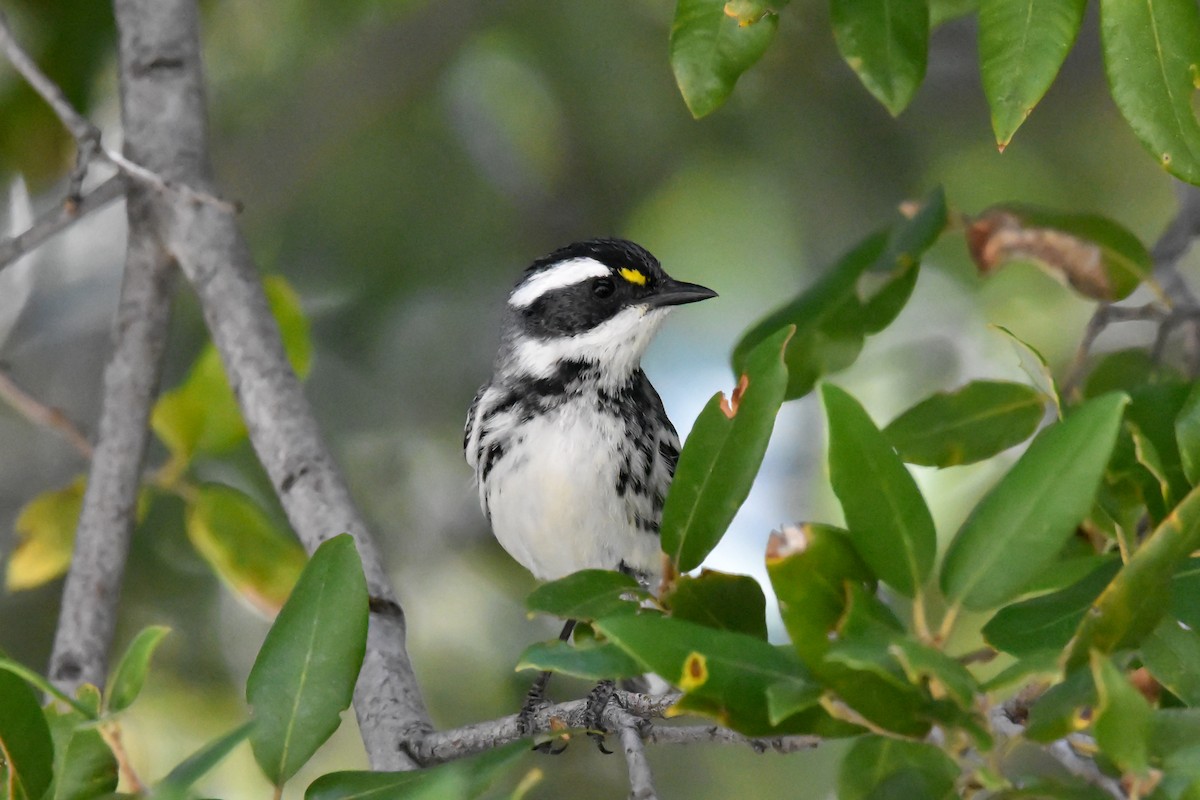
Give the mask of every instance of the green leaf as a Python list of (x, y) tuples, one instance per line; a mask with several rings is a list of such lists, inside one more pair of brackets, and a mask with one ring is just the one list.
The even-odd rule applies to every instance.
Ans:
[(789, 719), (777, 726), (772, 724), (767, 704), (767, 688), (774, 684), (792, 684), (791, 692), (810, 692), (813, 705), (820, 696), (820, 687), (814, 683), (804, 666), (792, 655), (752, 636), (709, 628), (691, 622), (659, 616), (639, 614), (619, 616), (596, 621), (597, 629), (646, 668), (660, 675), (687, 693), (707, 702), (707, 713), (746, 735), (792, 732)]
[(75, 530), (78, 522), (86, 483), (86, 476), (80, 475), (64, 488), (42, 492), (24, 505), (18, 513), (14, 526), (17, 541), (7, 560), (5, 587), (10, 592), (35, 588), (66, 573), (72, 556)]
[(1167, 618), (1141, 643), (1142, 662), (1156, 680), (1188, 706), (1200, 707), (1200, 671), (1196, 670), (1200, 662), (1200, 635), (1171, 618)]
[(1200, 630), (1200, 557), (1184, 560), (1173, 577), (1172, 581), (1170, 614), (1194, 630)]
[(1095, 602), (1083, 619), (1067, 651), (1065, 663), (1070, 670), (1087, 662), (1089, 653), (1095, 649), (1106, 655), (1120, 648), (1135, 646), (1154, 629), (1168, 612), (1172, 577), (1181, 561), (1200, 545), (1200, 487), (1188, 495), (1141, 545)]
[(1179, 413), (1175, 419), (1174, 427), (1183, 470), (1189, 485), (1200, 483), (1200, 381), (1196, 381), (1192, 386)]
[(980, 0), (929, 0), (930, 22), (931, 31), (946, 23), (978, 11)]
[(1200, 183), (1200, 129), (1192, 105), (1200, 56), (1200, 10), (1192, 0), (1146, 0), (1139, 2), (1124, 0), (1100, 0), (1101, 37), (1106, 72), (1114, 101), (1140, 141), (1168, 172), (1189, 183)]
[(767, 641), (767, 626), (765, 614), (765, 596), (757, 581), (748, 576), (723, 573), (705, 569), (699, 577), (682, 576), (663, 600), (673, 617), (718, 629), (744, 633)]
[(782, 618), (796, 652), (806, 664), (816, 664), (829, 648), (831, 632), (835, 630), (846, 609), (846, 583), (870, 583), (873, 591), (875, 579), (856, 551), (846, 531), (830, 526), (804, 522), (772, 533), (767, 546), (766, 563), (772, 586), (779, 603)]
[(9, 790), (5, 796), (7, 800), (39, 800), (46, 791), (53, 777), (54, 750), (50, 730), (34, 693), (22, 678), (8, 671), (0, 671), (0, 763), (7, 768), (7, 775), (1, 773)]
[(11, 674), (19, 678), (42, 693), (49, 695), (66, 704), (93, 722), (99, 718), (99, 702), (92, 702), (94, 693), (98, 696), (94, 687), (89, 684), (85, 684), (79, 688), (80, 701), (70, 697), (56, 687), (47, 679), (25, 666), (6, 657), (0, 656), (0, 672)]
[[(1142, 457), (1155, 462), (1153, 472), (1163, 491), (1163, 496), (1171, 498), (1167, 508), (1171, 507), (1186, 495), (1191, 486), (1185, 474), (1180, 451), (1176, 439), (1175, 421), (1182, 412), (1189, 394), (1189, 386), (1181, 381), (1166, 379), (1160, 382), (1137, 387), (1130, 391), (1131, 403), (1126, 415), (1134, 436), (1135, 454), (1143, 464)], [(1147, 445), (1151, 445), (1152, 453), (1146, 451)], [(1139, 447), (1144, 451), (1138, 454)]]
[(680, 455), (673, 481), (665, 503), (661, 526), (662, 546), (680, 573), (698, 566), (718, 542), (749, 493), (767, 447), (778, 410), (783, 401), (789, 373), (780, 356), (794, 332), (789, 326), (761, 343), (748, 358), (745, 371), (729, 403), (720, 392), (710, 400), (697, 419)]
[(238, 745), (253, 734), (255, 722), (248, 722), (206, 744), (170, 771), (166, 777), (154, 787), (151, 793), (151, 800), (181, 800), (189, 796), (188, 791), (191, 786), (212, 769)]
[(326, 541), (316, 550), (268, 634), (247, 680), (247, 697), (257, 724), (250, 737), (255, 757), (269, 779), (278, 786), (293, 775), (338, 727), (341, 712), (349, 706), (365, 652), (368, 618), (367, 587), (353, 538), (346, 533)]
[(278, 612), (301, 574), (307, 559), (303, 549), (290, 532), (279, 528), (253, 499), (236, 489), (220, 484), (201, 484), (189, 499), (185, 521), (187, 534), (194, 547), (232, 591), (255, 609), (269, 616)]
[(924, 78), (926, 68), (929, 31), (929, 11), (926, 0), (831, 0), (831, 14), (834, 34), (840, 54), (857, 74), (865, 87), (895, 116), (904, 110)]
[(105, 707), (112, 713), (120, 712), (131, 705), (141, 691), (148, 670), (151, 657), (163, 638), (171, 631), (166, 626), (151, 626), (142, 630), (129, 645), (106, 689), (106, 698)]
[(1082, 22), (1086, 0), (981, 0), (979, 12), (979, 53), (982, 82), (991, 112), (992, 124), (998, 146), (1002, 151), (1052, 83), (1075, 40)]
[(902, 219), (888, 229), (867, 237), (799, 296), (753, 325), (735, 346), (732, 359), (735, 371), (741, 373), (753, 348), (786, 326), (795, 325), (796, 333), (784, 351), (788, 374), (787, 400), (807, 395), (820, 377), (848, 367), (857, 358), (866, 335), (880, 330), (891, 322), (908, 296), (898, 289), (911, 289), (912, 273), (918, 269), (921, 255), (936, 241), (948, 223), (944, 194), (939, 187), (925, 199), (919, 211), (910, 219)]
[(1110, 559), (1079, 581), (1063, 589), (1013, 604), (1000, 609), (982, 629), (983, 636), (993, 647), (1018, 656), (1026, 656), (1038, 651), (1052, 648), (1060, 650), (1070, 641), (1086, 611), (1115, 576), (1121, 566), (1120, 561)]
[(1111, 394), (1086, 402), (1064, 420), (1043, 430), (1013, 467), (978, 504), (950, 544), (942, 566), (941, 586), (949, 602), (975, 610), (995, 608), (1014, 598), (1054, 558), (1079, 523), (1091, 509), (1128, 400), (1126, 395)]
[(932, 568), (936, 549), (936, 535), (931, 515), (914, 480), (898, 456), (859, 403), (845, 391), (826, 383), (821, 389), (830, 428), (829, 465), (833, 488), (840, 502), (856, 549), (875, 574), (903, 595), (911, 598), (918, 591)]
[(544, 613), (563, 618), (586, 621), (623, 612), (633, 613), (638, 607), (638, 600), (649, 596), (632, 576), (613, 571), (592, 569), (577, 572), (560, 579), (537, 587), (526, 599), (526, 606), (530, 611)]
[(1098, 696), (1098, 705), (1093, 726), (1096, 741), (1102, 751), (1125, 773), (1146, 774), (1149, 768), (1149, 740), (1152, 722), (1152, 709), (1136, 688), (1127, 681), (1109, 658), (1094, 652), (1091, 657), (1091, 669)]
[(1027, 262), (1035, 264), (1085, 297), (1105, 301), (1122, 300), (1152, 274), (1153, 266), (1149, 253), (1139, 239), (1123, 227), (1104, 217), (1092, 214), (1080, 214), (1021, 204), (1006, 204), (991, 207), (970, 221), (967, 227), (968, 249), (980, 273), (986, 276), (1013, 262)]
[(100, 732), (90, 725), (91, 720), (74, 710), (61, 711), (50, 705), (45, 711), (53, 741), (54, 753), (54, 778), (43, 800), (90, 800), (114, 791), (118, 783), (118, 762)]
[(726, 13), (726, 0), (677, 0), (670, 36), (670, 62), (679, 88), (690, 112), (698, 119), (718, 109), (731, 94), (739, 77), (760, 59), (773, 38), (778, 25), (778, 15), (767, 10), (756, 19), (749, 17), (739, 19)]
[(991, 457), (1027, 439), (1036, 429), (1044, 414), (1045, 398), (1040, 392), (1023, 384), (993, 381), (974, 381), (953, 392), (935, 394), (904, 412), (886, 426), (883, 433), (905, 462), (928, 466), (945, 467), (974, 463)]
[(907, 637), (897, 637), (888, 649), (902, 666), (910, 683), (927, 687), (934, 699), (948, 698), (961, 708), (968, 711), (972, 710), (979, 687), (978, 683), (968, 670), (958, 661), (939, 650)]
[(1053, 402), (1058, 416), (1062, 418), (1062, 400), (1047, 360), (1039, 350), (1019, 337), (1009, 329), (999, 325), (989, 325), (992, 329), (1004, 336), (1010, 343), (1018, 358), (1020, 367), (1030, 379), (1035, 388)]
[(983, 692), (1002, 692), (1022, 687), (1037, 677), (1045, 678), (1049, 682), (1058, 677), (1061, 671), (1060, 659), (1061, 647), (1050, 650), (1041, 650), (1020, 658), (982, 684)]
[[(152, 410), (151, 427), (171, 453), (171, 461), (165, 471), (171, 479), (182, 473), (196, 454), (222, 454), (234, 448), (245, 439), (246, 429), (215, 348), (210, 342), (202, 351), (182, 385), (162, 394)], [(304, 378), (310, 369), (312, 352), (308, 322), (303, 313), (298, 295), (281, 276), (269, 276), (264, 279), (264, 287), (271, 310), (276, 320), (289, 361), (299, 377)]]
[(1096, 702), (1096, 691), (1092, 673), (1089, 669), (1081, 669), (1068, 674), (1063, 681), (1050, 687), (1031, 707), (1025, 734), (1032, 741), (1047, 743), (1085, 729), (1091, 721), (1090, 707)]
[(883, 800), (887, 798), (923, 798), (929, 800), (948, 800), (956, 796), (954, 789), (959, 773), (958, 765), (938, 747), (928, 744), (872, 735), (858, 739), (844, 757), (839, 771), (837, 795), (840, 800)]
[(495, 779), (529, 751), (528, 742), (521, 741), (472, 757), (415, 771), (395, 772), (344, 771), (326, 774), (315, 780), (304, 793), (305, 800), (439, 800), (446, 798), (465, 800), (481, 796)]
[(820, 694), (820, 688), (812, 684), (804, 684), (791, 680), (787, 680), (767, 685), (766, 695), (769, 723), (775, 727), (784, 721), (813, 707)]
[(523, 653), (515, 669), (519, 671), (529, 669), (553, 672), (596, 681), (641, 676), (644, 672), (639, 663), (618, 647), (610, 643), (604, 643), (586, 646), (572, 646), (566, 642), (556, 640), (531, 644)]

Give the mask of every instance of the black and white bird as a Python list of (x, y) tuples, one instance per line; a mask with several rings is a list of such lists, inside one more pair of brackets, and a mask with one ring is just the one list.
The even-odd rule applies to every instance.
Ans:
[(531, 264), (508, 296), (493, 377), (481, 387), (468, 413), (464, 438), (465, 455), (477, 478), (480, 503), (501, 546), (539, 580), (553, 580), (584, 568), (621, 569), (649, 585), (661, 571), (659, 531), (663, 505), (679, 453), (679, 438), (639, 361), (672, 307), (715, 297), (713, 290), (669, 278), (653, 255), (637, 244), (619, 239), (597, 239), (568, 245)]

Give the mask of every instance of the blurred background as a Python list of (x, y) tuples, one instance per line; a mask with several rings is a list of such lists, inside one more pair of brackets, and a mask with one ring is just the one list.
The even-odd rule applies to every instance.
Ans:
[[(666, 54), (673, 4), (664, 0), (607, 0), (601, 3), (360, 0), (227, 0), (203, 4), (212, 150), (222, 191), (244, 203), (243, 224), (263, 273), (280, 273), (298, 290), (311, 323), (316, 356), (307, 391), (360, 504), (378, 533), (410, 624), (409, 648), (435, 721), (444, 728), (515, 712), (532, 676), (512, 671), (526, 644), (556, 635), (556, 621), (526, 618), (522, 601), (534, 583), (489, 537), (460, 448), (464, 411), (489, 370), (504, 296), (526, 263), (562, 244), (599, 235), (627, 236), (647, 246), (675, 277), (714, 287), (721, 298), (675, 313), (644, 363), (682, 434), (714, 391), (732, 388), (728, 352), (745, 326), (808, 284), (856, 241), (890, 220), (896, 206), (942, 183), (955, 210), (972, 214), (993, 203), (1018, 200), (1108, 215), (1151, 243), (1174, 212), (1171, 182), (1122, 122), (1105, 88), (1093, 11), (1057, 82), (1003, 155), (995, 147), (978, 75), (974, 17), (951, 20), (933, 32), (927, 80), (905, 114), (892, 120), (835, 52), (825, 3), (797, 0), (784, 9), (777, 39), (723, 109), (693, 121), (676, 90)], [(146, 623), (164, 623), (176, 630), (160, 651), (147, 691), (127, 716), (124, 739), (143, 778), (156, 779), (201, 743), (244, 719), (244, 680), (269, 623), (225, 589), (187, 541), (177, 503), (159, 498), (136, 533), (125, 582), (118, 648)], [(959, 235), (947, 235), (927, 258), (912, 301), (893, 326), (870, 341), (856, 366), (834, 378), (861, 398), (881, 425), (919, 398), (978, 376), (1026, 380), (1010, 343), (988, 325), (1004, 325), (1042, 350), (1059, 370), (1069, 362), (1093, 307), (1029, 265), (978, 280)], [(94, 433), (123, 259), (124, 210), (114, 203), (0, 275), (0, 363), (23, 388)], [(824, 417), (811, 396), (784, 407), (757, 487), (708, 567), (760, 575), (767, 533), (791, 520), (841, 522), (824, 468)], [(4, 5), (21, 39), (115, 145), (120, 138), (110, 8), (90, 0), (17, 0)], [(660, 790), (670, 797), (831, 797), (840, 745), (786, 758), (726, 747), (654, 748), (650, 754)], [(27, 225), (26, 186), (35, 212), (60, 204), (73, 149), (57, 124), (6, 64), (0, 64), (0, 175), (10, 234)], [(0, 406), (0, 563), (14, 545), (13, 523), (23, 503), (85, 471), (84, 462), (59, 436)], [(49, 660), (62, 579), (31, 590), (0, 593), (0, 649), (38, 670)], [(620, 797), (627, 792), (625, 764), (578, 741), (562, 757), (524, 761), (546, 772), (530, 797)], [(1011, 456), (969, 467), (917, 473), (945, 537)], [(197, 304), (181, 281), (163, 386), (176, 386), (207, 339)], [(316, 773), (366, 766), (351, 713), (340, 731), (284, 794), (296, 798)], [(270, 797), (244, 746), (200, 787), (214, 797)], [(230, 457), (200, 462), (196, 477), (229, 483), (271, 502), (252, 452), (247, 445)], [(1120, 326), (1098, 343), (1101, 351), (1143, 342), (1138, 326)], [(551, 693), (565, 700), (588, 688), (556, 678)], [(148, 464), (166, 459), (156, 444)]]

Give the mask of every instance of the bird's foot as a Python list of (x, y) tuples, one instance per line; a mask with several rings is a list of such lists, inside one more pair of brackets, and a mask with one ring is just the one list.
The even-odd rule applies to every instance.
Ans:
[(601, 752), (607, 754), (613, 753), (605, 747), (605, 738), (608, 732), (603, 722), (603, 714), (615, 691), (615, 685), (613, 681), (607, 680), (599, 682), (588, 696), (585, 711), (584, 719), (587, 729), (587, 735), (594, 741)]
[[(548, 671), (540, 674), (529, 690), (518, 716), (517, 724), (519, 736), (523, 738), (531, 737), (535, 732), (535, 718), (538, 711), (548, 704), (545, 693), (550, 674)], [(567, 739), (560, 747), (554, 748), (555, 737), (535, 744), (532, 749), (536, 751), (554, 755), (559, 754), (565, 750), (567, 745)]]

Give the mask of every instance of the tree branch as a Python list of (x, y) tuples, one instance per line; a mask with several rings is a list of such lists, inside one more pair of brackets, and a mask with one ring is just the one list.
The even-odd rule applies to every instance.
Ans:
[(647, 723), (634, 717), (627, 712), (621, 711), (613, 715), (617, 718), (617, 730), (628, 768), (630, 785), (629, 800), (658, 800), (653, 784), (652, 774), (641, 730)]
[[(372, 599), (367, 651), (355, 694), (355, 708), (370, 761), (377, 770), (415, 768), (404, 745), (432, 728), (405, 647), (405, 622), (374, 542), (319, 431), (298, 380), (289, 365), (251, 255), (230, 208), (214, 203), (196, 202), (180, 192), (154, 194), (146, 218), (154, 220), (161, 237), (199, 296), (204, 315), (248, 428), (250, 440), (280, 498), (292, 526), (310, 553), (322, 542), (344, 531), (355, 537)], [(126, 144), (130, 158), (196, 193), (211, 194), (206, 113), (195, 0), (115, 0)]]
[(44, 213), (26, 230), (10, 238), (0, 239), (0, 270), (4, 269), (38, 247), (50, 238), (79, 220), (104, 207), (125, 194), (125, 182), (119, 175), (114, 175), (75, 202), (68, 201)]
[(63, 691), (72, 695), (82, 683), (104, 686), (125, 563), (134, 522), (143, 459), (148, 439), (147, 421), (158, 386), (169, 320), (174, 271), (172, 263), (139, 213), (145, 199), (139, 191), (132, 191), (127, 205), (130, 228), (123, 285), (115, 325), (115, 347), (105, 371), (104, 392), (97, 444), (92, 458), (50, 662), (49, 677)]

